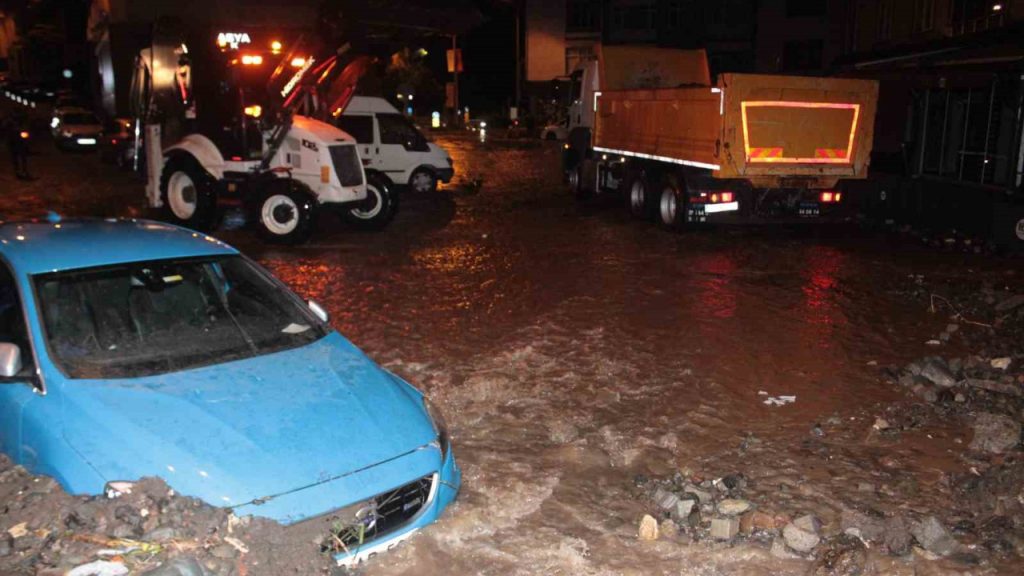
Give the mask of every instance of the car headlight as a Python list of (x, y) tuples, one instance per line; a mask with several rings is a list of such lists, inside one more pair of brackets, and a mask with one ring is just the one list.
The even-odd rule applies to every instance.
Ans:
[(437, 434), (442, 453), (442, 460), (446, 460), (450, 445), (450, 438), (447, 423), (441, 411), (425, 397), (423, 399), (425, 409), (431, 420)]

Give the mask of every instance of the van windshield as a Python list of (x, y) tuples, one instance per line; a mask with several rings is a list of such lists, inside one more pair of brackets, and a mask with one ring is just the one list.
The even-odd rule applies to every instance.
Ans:
[(408, 150), (424, 151), (428, 149), (427, 140), (402, 114), (377, 114), (378, 125), (380, 133), (381, 144), (395, 144), (404, 146)]
[(327, 333), (318, 320), (303, 306), (300, 300), (240, 255), (217, 258), (162, 260), (44, 274), (34, 277), (49, 351), (58, 365), (72, 378), (120, 378), (148, 376), (266, 354), (310, 343)]

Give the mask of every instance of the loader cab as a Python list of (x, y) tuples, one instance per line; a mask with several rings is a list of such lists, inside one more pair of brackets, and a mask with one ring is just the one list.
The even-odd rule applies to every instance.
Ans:
[(434, 191), (439, 182), (447, 183), (452, 179), (454, 172), (451, 159), (447, 152), (427, 139), (410, 120), (383, 98), (375, 97), (355, 96), (341, 115), (335, 118), (335, 125), (351, 135), (357, 142), (359, 152), (367, 171), (380, 173), (396, 184), (406, 186), (417, 192)]

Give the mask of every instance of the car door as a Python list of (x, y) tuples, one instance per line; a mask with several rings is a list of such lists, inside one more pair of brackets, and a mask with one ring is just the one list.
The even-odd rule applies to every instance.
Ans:
[(376, 117), (380, 146), (380, 165), (382, 169), (393, 181), (403, 184), (407, 182), (413, 170), (420, 165), (419, 159), (423, 152), (430, 152), (426, 140), (406, 118), (400, 114), (394, 113), (377, 113)]
[(34, 379), (35, 369), (32, 350), (28, 338), (21, 298), (13, 275), (5, 263), (0, 262), (0, 342), (17, 344), (20, 348), (23, 367), (18, 377), (0, 379), (0, 450), (17, 463), (23, 463), (22, 449), (23, 444), (22, 431), (23, 414), (27, 405), (40, 399), (34, 389)]

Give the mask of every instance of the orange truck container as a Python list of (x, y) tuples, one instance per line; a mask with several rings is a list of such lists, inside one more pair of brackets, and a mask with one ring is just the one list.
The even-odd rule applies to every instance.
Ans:
[[(632, 48), (632, 55), (608, 49), (580, 75), (579, 103), (592, 103), (591, 126), (584, 126), (586, 114), (576, 113), (577, 124), (566, 148), (570, 182), (579, 194), (625, 192), (628, 207), (636, 216), (657, 218), (670, 227), (705, 221), (743, 221), (790, 216), (796, 218), (818, 217), (835, 212), (842, 199), (841, 180), (866, 178), (871, 153), (878, 84), (872, 80), (722, 73), (714, 86), (709, 82), (703, 51)], [(581, 152), (578, 143), (589, 139), (590, 148)], [(665, 73), (664, 66), (672, 66), (676, 73)], [(625, 74), (623, 68), (646, 71)]]

